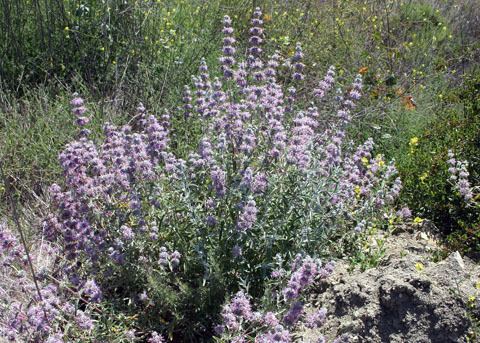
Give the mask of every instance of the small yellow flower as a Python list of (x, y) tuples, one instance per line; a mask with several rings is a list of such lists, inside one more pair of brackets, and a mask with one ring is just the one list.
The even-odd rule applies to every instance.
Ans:
[(354, 192), (357, 198), (361, 197), (360, 196), (361, 190), (360, 186), (357, 185), (356, 187), (355, 185)]
[(64, 31), (67, 31), (67, 33), (70, 29), (67, 25), (64, 29)]
[(380, 154), (378, 154), (375, 158), (377, 162), (379, 167), (383, 167), (385, 165), (385, 161), (383, 160), (383, 156)]
[(129, 206), (128, 202), (121, 202), (117, 204), (118, 208), (123, 209), (128, 209), (129, 207)]
[(362, 162), (365, 166), (368, 165), (369, 161), (367, 157), (362, 157), (361, 162), (362, 160)]
[(421, 224), (424, 220), (422, 218), (418, 217), (417, 217), (412, 221), (416, 224)]
[(413, 154), (417, 145), (418, 145), (419, 141), (418, 137), (415, 137), (411, 138), (409, 142), (410, 150), (410, 154)]
[(421, 262), (417, 262), (415, 265), (415, 269), (420, 272), (420, 271), (424, 270), (425, 267), (424, 266)]
[(136, 226), (136, 218), (132, 217), (129, 217), (128, 220), (128, 225), (132, 227), (135, 226)]
[(428, 176), (428, 172), (425, 172), (419, 177), (420, 181), (424, 182)]

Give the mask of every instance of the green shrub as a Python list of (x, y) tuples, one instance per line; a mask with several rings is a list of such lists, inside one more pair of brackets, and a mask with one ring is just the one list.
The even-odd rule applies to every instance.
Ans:
[[(157, 82), (148, 85), (156, 88), (157, 99), (168, 93), (179, 80), (181, 85), (196, 68), (196, 62), (199, 57), (208, 55), (217, 48), (215, 37), (218, 30), (212, 19), (219, 13), (220, 1), (205, 2), (195, 1), (96, 1), (92, 0), (83, 2), (47, 0), (41, 2), (16, 0), (1, 3), (0, 8), (0, 46), (4, 54), (0, 67), (0, 80), (7, 88), (21, 94), (31, 85), (50, 84), (52, 79), (69, 83), (78, 76), (86, 83), (94, 94), (123, 96), (126, 89), (134, 95), (143, 97), (146, 85), (139, 85), (138, 80), (146, 81), (141, 77), (146, 76)], [(138, 101), (136, 96), (132, 101)]]
[(478, 114), (480, 107), (480, 72), (469, 76), (465, 76), (465, 85), (447, 93), (443, 102), (436, 107), (437, 118), (416, 137), (406, 137), (403, 149), (403, 158), (398, 158), (397, 163), (404, 182), (403, 198), (419, 215), (433, 220), (441, 232), (449, 236), (447, 240), (452, 248), (469, 253), (480, 253), (480, 212), (477, 208), (467, 206), (448, 181), (449, 176), (447, 162), (449, 149), (453, 150), (460, 160), (468, 160), (470, 165), (469, 171), (472, 184), (478, 185), (480, 180), (480, 118)]

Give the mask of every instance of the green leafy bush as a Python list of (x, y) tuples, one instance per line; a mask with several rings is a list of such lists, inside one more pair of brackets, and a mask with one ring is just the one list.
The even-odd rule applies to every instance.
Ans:
[(463, 200), (448, 181), (448, 150), (453, 150), (460, 160), (468, 160), (471, 183), (478, 186), (480, 179), (480, 118), (478, 114), (480, 109), (480, 76), (478, 72), (471, 76), (466, 76), (464, 85), (448, 93), (441, 104), (436, 108), (437, 118), (416, 137), (409, 137), (410, 141), (404, 144), (403, 157), (397, 158), (398, 167), (404, 183), (402, 199), (408, 203), (410, 207), (415, 209), (419, 215), (433, 220), (441, 232), (449, 236), (448, 241), (453, 249), (457, 249), (463, 252), (480, 253), (480, 213), (478, 208), (466, 206)]

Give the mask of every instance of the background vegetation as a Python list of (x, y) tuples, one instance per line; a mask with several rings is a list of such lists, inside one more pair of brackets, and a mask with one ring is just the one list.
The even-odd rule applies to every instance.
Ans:
[[(363, 111), (358, 115), (351, 130), (359, 142), (371, 135), (388, 157), (396, 160), (405, 186), (401, 196), (417, 216), (432, 220), (441, 232), (447, 235), (450, 247), (474, 253), (479, 249), (479, 210), (465, 207), (447, 180), (446, 152), (451, 149), (471, 163), (472, 184), (478, 184), (480, 140), (479, 133), (479, 61), (480, 7), (477, 0), (367, 1), (332, 0), (324, 1), (239, 1), (221, 0), (103, 1), (16, 0), (0, 2), (0, 158), (3, 177), (0, 186), (3, 209), (13, 195), (20, 195), (24, 205), (44, 192), (44, 187), (59, 176), (57, 156), (62, 146), (75, 135), (67, 104), (74, 90), (85, 97), (94, 116), (94, 135), (99, 133), (105, 119), (118, 123), (128, 122), (135, 114), (134, 109), (141, 100), (152, 114), (176, 107), (184, 85), (196, 71), (202, 56), (210, 66), (216, 63), (220, 53), (221, 15), (228, 14), (233, 18), (236, 31), (240, 36), (240, 46), (245, 46), (246, 29), (253, 8), (260, 5), (263, 10), (269, 51), (278, 50), (283, 56), (292, 56), (297, 40), (303, 43), (308, 73), (316, 83), (327, 65), (334, 64), (346, 81), (357, 70), (364, 75), (366, 85)], [(185, 130), (196, 131), (174, 124), (180, 118), (173, 118), (174, 136), (184, 136)]]

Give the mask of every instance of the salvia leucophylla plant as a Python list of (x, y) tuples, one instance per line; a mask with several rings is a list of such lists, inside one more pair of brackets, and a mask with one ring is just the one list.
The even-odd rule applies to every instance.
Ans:
[[(299, 253), (292, 262), (288, 273), (284, 268), (273, 269), (268, 287), (269, 299), (260, 310), (253, 311), (249, 297), (241, 290), (222, 308), (221, 315), (222, 322), (215, 327), (218, 337), (218, 341), (240, 343), (253, 341), (266, 343), (275, 342), (292, 342), (294, 338), (294, 329), (301, 326), (316, 330), (325, 323), (327, 316), (327, 310), (323, 308), (307, 311), (304, 306), (305, 294), (310, 286), (317, 281), (326, 279), (333, 271), (334, 266), (332, 262), (322, 265), (320, 261), (307, 257), (302, 257)], [(344, 335), (334, 339), (333, 343), (348, 342), (348, 336)], [(326, 343), (325, 337), (319, 336), (316, 342)]]
[(450, 173), (449, 180), (453, 186), (455, 191), (459, 194), (466, 203), (471, 206), (480, 206), (477, 200), (479, 194), (474, 194), (477, 192), (476, 187), (472, 186), (469, 180), (469, 175), (468, 168), (469, 164), (467, 160), (461, 161), (462, 160), (457, 160), (453, 151), (449, 150), (447, 163), (449, 166), (448, 172)]
[[(352, 250), (366, 228), (389, 212), (402, 187), (394, 166), (373, 153), (375, 143), (370, 139), (356, 148), (348, 141), (346, 131), (361, 95), (362, 80), (359, 75), (344, 95), (327, 96), (335, 87), (335, 67), (330, 67), (307, 101), (297, 98), (305, 78), (302, 47), (298, 45), (293, 56), (286, 60), (276, 53), (266, 59), (262, 51), (264, 37), (261, 12), (258, 8), (253, 14), (248, 49), (245, 55), (237, 53), (232, 23), (228, 16), (223, 17), (224, 35), (219, 77), (212, 77), (205, 61), (201, 61), (198, 76), (193, 78), (193, 88), (186, 86), (182, 104), (176, 112), (157, 117), (149, 114), (143, 106), (138, 107), (138, 130), (106, 124), (102, 141), (93, 141), (88, 130), (89, 114), (82, 98), (76, 96), (71, 103), (80, 130), (78, 138), (66, 146), (60, 157), (65, 180), (51, 186), (51, 213), (43, 223), (43, 235), (58, 246), (65, 260), (57, 265), (68, 282), (68, 288), (79, 290), (91, 284), (97, 285), (102, 297), (87, 294), (86, 300), (108, 304), (109, 317), (128, 319), (128, 339), (148, 339), (152, 342), (160, 341), (162, 336), (186, 339), (212, 336), (225, 299), (242, 289), (256, 302), (264, 293), (278, 257), (288, 261), (296, 255), (326, 257)], [(182, 117), (186, 124), (203, 128), (196, 149), (182, 155), (170, 143), (175, 129), (170, 116)], [(287, 331), (297, 322), (297, 315), (276, 314), (279, 322)], [(97, 313), (93, 319), (95, 330), (106, 332), (105, 315)], [(263, 341), (276, 341), (273, 325), (261, 333)], [(336, 115), (325, 120), (325, 110)], [(289, 88), (278, 80), (289, 80)], [(292, 288), (293, 293), (302, 291)]]
[[(1, 301), (0, 306), (0, 337), (2, 341), (13, 342), (36, 342), (59, 343), (66, 341), (88, 341), (94, 338), (91, 334), (94, 324), (92, 314), (96, 309), (95, 304), (99, 302), (102, 296), (101, 291), (93, 280), (87, 279), (76, 287), (69, 287), (63, 271), (55, 271), (55, 261), (58, 254), (55, 247), (45, 242), (35, 248), (32, 254), (28, 255), (18, 237), (9, 229), (5, 223), (0, 223), (0, 269), (2, 277), (0, 284)], [(30, 267), (35, 267), (36, 271), (35, 278), (31, 274)]]

